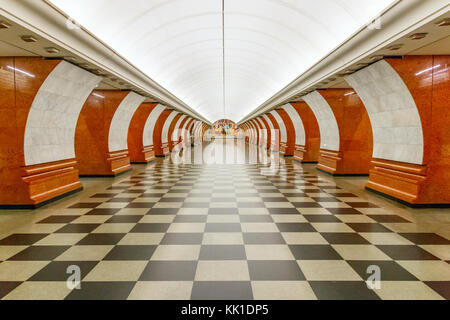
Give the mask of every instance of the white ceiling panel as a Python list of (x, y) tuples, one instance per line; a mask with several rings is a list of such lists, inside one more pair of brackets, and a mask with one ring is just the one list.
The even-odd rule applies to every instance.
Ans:
[(218, 119), (228, 118), (236, 122), (272, 96), (331, 51), (391, 4), (393, 0), (157, 0), (51, 0), (54, 4), (180, 99), (212, 122)]

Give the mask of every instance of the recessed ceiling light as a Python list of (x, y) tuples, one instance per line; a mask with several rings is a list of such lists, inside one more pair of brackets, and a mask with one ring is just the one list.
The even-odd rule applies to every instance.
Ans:
[(4, 21), (0, 21), (0, 29), (7, 29), (11, 27), (11, 23), (10, 25), (9, 23)]
[(382, 55), (377, 55), (370, 57), (371, 62), (372, 61), (375, 61), (383, 59), (385, 57)]
[(446, 26), (450, 26), (450, 18), (446, 18), (437, 23), (437, 26), (441, 27)]
[(417, 40), (425, 38), (428, 34), (429, 33), (417, 33), (415, 34), (414, 34), (408, 37), (409, 38), (412, 40)]
[(21, 39), (26, 42), (37, 42), (37, 38), (33, 36), (29, 35), (23, 35), (25, 36), (21, 36)]
[(60, 50), (54, 47), (46, 47), (48, 48), (44, 48), (46, 52), (51, 54), (55, 54), (60, 52)]
[(75, 57), (71, 56), (68, 56), (64, 57), (64, 59), (72, 62), (76, 62), (77, 60)]
[(395, 44), (393, 45), (392, 45), (386, 48), (389, 50), (394, 51), (401, 49), (403, 46), (403, 44)]

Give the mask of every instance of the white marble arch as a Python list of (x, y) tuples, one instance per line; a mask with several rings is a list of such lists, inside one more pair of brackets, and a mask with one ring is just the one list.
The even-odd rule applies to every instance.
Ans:
[(278, 124), (280, 129), (280, 142), (285, 143), (287, 143), (287, 133), (286, 128), (284, 122), (279, 114), (274, 110), (270, 112), (274, 117)]
[(262, 115), (262, 116), (266, 121), (268, 124), (271, 131), (271, 144), (275, 143), (276, 139), (275, 132), (275, 128), (269, 117), (265, 114)]
[(184, 114), (182, 115), (181, 115), (176, 124), (173, 132), (172, 133), (172, 138), (171, 136), (172, 141), (178, 141), (179, 138), (181, 134), (181, 130), (180, 125), (183, 120), (188, 116)]
[(162, 131), (161, 138), (161, 142), (164, 143), (168, 143), (168, 134), (169, 128), (173, 120), (178, 113), (177, 111), (172, 111), (167, 118), (164, 124)]
[(250, 125), (248, 121), (244, 124), (246, 125), (246, 129), (245, 134), (248, 138), (248, 142), (251, 143), (252, 139), (252, 134)]
[(199, 133), (202, 125), (202, 122), (200, 121), (195, 121), (193, 132), (194, 139), (198, 139), (200, 135)]
[(57, 161), (75, 158), (74, 142), (76, 125), (82, 108), (88, 96), (101, 80), (101, 78), (69, 63), (65, 61), (61, 61), (52, 71), (41, 85), (34, 99), (28, 114), (25, 130), (24, 145), (24, 149), (25, 165), (32, 165)]
[(193, 125), (195, 121), (193, 118), (189, 118), (183, 126), (183, 130), (181, 132), (182, 140), (184, 144), (190, 144), (190, 129)]
[(262, 128), (265, 128), (264, 124), (257, 118), (252, 119), (258, 124), (258, 128), (260, 139), (260, 145), (262, 142), (266, 143), (267, 141), (267, 131)]
[(254, 120), (250, 120), (249, 123), (252, 129), (251, 128), (252, 132), (252, 142), (253, 144), (257, 144), (258, 140), (258, 135), (256, 126), (254, 122), (252, 121)]
[(393, 69), (389, 63), (384, 60), (381, 60), (351, 75), (345, 77), (345, 80), (352, 86), (363, 102), (369, 115), (373, 133), (373, 157), (388, 160), (417, 164), (423, 164), (423, 134), (421, 121), (416, 104), (407, 86), (397, 72)]
[(156, 121), (157, 121), (161, 114), (166, 108), (166, 107), (160, 104), (158, 104), (151, 112), (145, 123), (143, 134), (143, 146), (152, 146), (154, 145), (153, 138), (153, 133)]
[(282, 106), (282, 110), (283, 108), (289, 116), (294, 126), (295, 130), (295, 134), (296, 138), (295, 143), (297, 145), (305, 146), (306, 140), (306, 136), (304, 126), (302, 120), (299, 115), (297, 111), (295, 109), (291, 104), (287, 104)]
[(304, 100), (309, 106), (313, 112), (317, 120), (319, 126), (320, 134), (320, 148), (325, 150), (338, 151), (340, 150), (340, 137), (338, 125), (334, 114), (331, 108), (328, 103), (318, 91), (315, 91), (303, 97)]
[(129, 125), (134, 114), (137, 109), (145, 99), (144, 97), (140, 95), (133, 92), (129, 92), (127, 96), (122, 100), (115, 112), (113, 118), (111, 122), (109, 131), (108, 142), (109, 152), (119, 151), (128, 149), (128, 145), (127, 141)]
[(269, 141), (268, 142), (268, 137), (269, 129), (272, 134), (272, 130), (267, 128), (263, 121), (262, 122), (261, 116), (259, 116), (256, 118), (262, 126), (263, 130), (266, 143), (266, 145)]

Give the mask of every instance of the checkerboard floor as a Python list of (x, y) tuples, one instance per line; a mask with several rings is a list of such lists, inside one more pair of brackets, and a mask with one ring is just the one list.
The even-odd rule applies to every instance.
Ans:
[[(287, 160), (274, 175), (265, 165), (174, 165), (167, 159), (159, 159), (140, 173), (124, 178), (82, 201), (56, 211), (52, 214), (0, 239), (0, 298), (5, 299), (450, 299), (450, 240), (435, 233), (415, 232), (414, 223), (351, 193), (324, 179), (314, 170), (306, 170), (296, 162)], [(69, 289), (66, 284), (68, 267), (74, 265), (81, 269), (81, 289)], [(370, 275), (367, 271), (369, 266), (379, 266), (381, 273), (381, 288), (372, 290), (365, 283)]]

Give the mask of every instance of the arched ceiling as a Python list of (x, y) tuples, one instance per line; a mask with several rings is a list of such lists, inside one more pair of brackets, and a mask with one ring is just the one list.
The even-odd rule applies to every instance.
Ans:
[(236, 122), (275, 94), (383, 11), (394, 0), (76, 0), (51, 0), (51, 2), (188, 105), (212, 122), (218, 119), (229, 118)]

